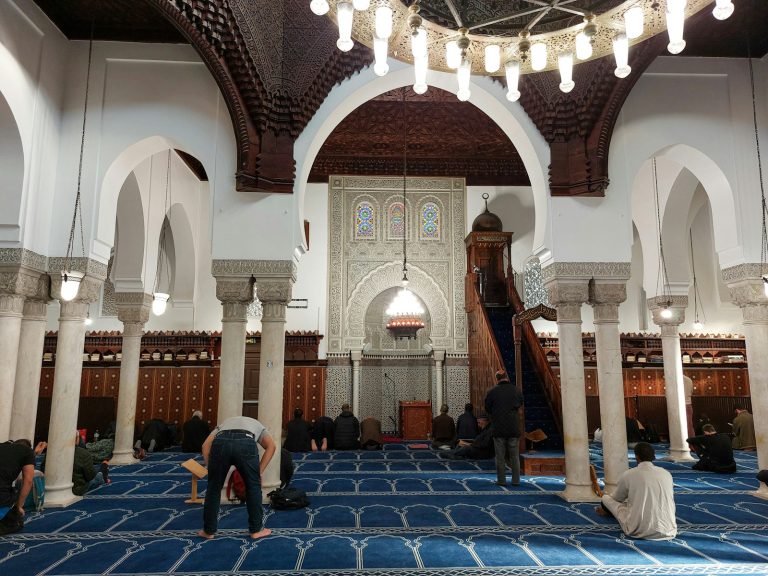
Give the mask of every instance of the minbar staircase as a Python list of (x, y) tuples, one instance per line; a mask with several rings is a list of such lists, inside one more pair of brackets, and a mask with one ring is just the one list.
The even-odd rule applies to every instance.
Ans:
[[(466, 278), (466, 308), (468, 315), (471, 400), (477, 406), (483, 406), (485, 394), (495, 383), (495, 371), (503, 367), (512, 379), (517, 372), (513, 323), (515, 314), (524, 312), (524, 307), (511, 280), (506, 281), (510, 305), (505, 306), (491, 305), (486, 306), (481, 299), (475, 274), (469, 273)], [(524, 321), (519, 327), (522, 390), (524, 398), (524, 416), (526, 433), (540, 428), (547, 435), (547, 439), (532, 446), (528, 442), (528, 448), (539, 450), (562, 450), (562, 412), (559, 382), (552, 372), (538, 339), (529, 321)], [(506, 277), (512, 279), (511, 273)]]

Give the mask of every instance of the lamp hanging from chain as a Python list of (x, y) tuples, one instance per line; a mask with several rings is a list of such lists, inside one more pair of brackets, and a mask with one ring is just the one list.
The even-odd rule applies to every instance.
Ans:
[(92, 22), (89, 42), (85, 90), (83, 117), (81, 133), (76, 194), (74, 210), (70, 230), (64, 265), (61, 275), (62, 279), (60, 294), (62, 301), (70, 301), (77, 297), (82, 280), (85, 276), (84, 272), (72, 269), (73, 262), (76, 227), (79, 227), (82, 256), (85, 260), (85, 253), (84, 236), (82, 220), (81, 190), (86, 124), (88, 105), (90, 75), (92, 62), (93, 34), (94, 26)]
[[(684, 20), (711, 4), (713, 0), (614, 0), (610, 2), (596, 2), (592, 0), (528, 0), (524, 2), (482, 2), (475, 0), (308, 0), (311, 10), (318, 15), (329, 14), (339, 25), (338, 49), (350, 51), (356, 40), (376, 49), (376, 74), (382, 76), (388, 72), (387, 54), (415, 65), (414, 91), (424, 93), (428, 68), (458, 72), (459, 85), (456, 96), (461, 100), (469, 97), (468, 79), (471, 74), (497, 76), (506, 74), (510, 62), (517, 63), (520, 74), (559, 69), (561, 74), (561, 90), (568, 93), (575, 85), (569, 77), (574, 58), (583, 61), (615, 54), (616, 62), (616, 77), (623, 78), (629, 75), (628, 53), (630, 45), (666, 31), (669, 36), (668, 52), (676, 54), (685, 49)], [(712, 15), (719, 20), (727, 19), (734, 11), (733, 0), (717, 0)], [(402, 49), (408, 42), (407, 36), (425, 50), (410, 51)], [(517, 87), (508, 90), (514, 96)], [(606, 9), (598, 12), (602, 4)]]
[(659, 283), (661, 283), (661, 295), (664, 300), (662, 304), (662, 308), (660, 316), (665, 319), (672, 318), (673, 312), (671, 308), (672, 300), (663, 246), (658, 185), (657, 165), (655, 156), (652, 160), (652, 170), (655, 208), (656, 212), (656, 220), (658, 239), (659, 270), (657, 276), (657, 296), (659, 291)]
[(402, 287), (388, 307), (385, 313), (388, 318), (387, 329), (398, 339), (415, 339), (418, 330), (425, 326), (423, 319), (424, 309), (414, 294), (408, 289), (407, 264), (407, 206), (406, 199), (407, 177), (407, 111), (405, 95), (405, 90), (403, 90), (403, 115), (404, 137), (403, 160), (403, 269)]
[[(699, 291), (695, 269), (695, 254), (693, 248), (692, 230), (689, 230), (690, 248), (693, 281), (694, 303), (694, 321), (693, 326), (694, 330), (701, 331), (704, 327), (704, 322), (701, 321), (699, 315), (699, 304), (700, 298)], [(703, 309), (701, 307), (702, 317), (706, 320)]]
[(163, 221), (160, 234), (155, 283), (153, 294), (152, 310), (155, 315), (159, 316), (163, 315), (166, 310), (170, 295), (168, 292), (162, 291), (162, 275), (164, 270), (169, 287), (170, 285), (170, 270), (168, 258), (166, 251), (166, 233), (168, 226), (167, 218), (170, 200), (171, 188), (171, 151), (169, 148), (166, 173), (165, 202), (163, 217)]

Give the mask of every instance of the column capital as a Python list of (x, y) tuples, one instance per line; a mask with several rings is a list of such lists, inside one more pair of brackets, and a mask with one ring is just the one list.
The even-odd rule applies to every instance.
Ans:
[(581, 308), (582, 304), (588, 301), (589, 293), (588, 282), (588, 278), (551, 278), (544, 284), (547, 290), (549, 302), (557, 311), (557, 319), (558, 323), (567, 322), (581, 322)]
[[(647, 299), (647, 304), (649, 309), (652, 313), (654, 323), (662, 328), (662, 335), (664, 335), (664, 327), (674, 327), (675, 335), (677, 332), (677, 327), (685, 321), (685, 311), (688, 305), (688, 296), (674, 295), (672, 296), (658, 296)], [(668, 318), (663, 317), (662, 312), (666, 309), (670, 310), (673, 314)]]
[(50, 285), (50, 279), (47, 273), (20, 265), (11, 264), (13, 265), (0, 265), (0, 295), (18, 295), (23, 297), (46, 301), (49, 299)]
[(433, 350), (433, 354), (435, 362), (444, 362), (446, 357), (446, 351), (444, 350)]
[(350, 357), (353, 363), (354, 362), (360, 362), (362, 358), (362, 350), (350, 350)]
[[(69, 269), (84, 272), (85, 276), (81, 280), (77, 295), (72, 302), (92, 303), (99, 300), (102, 285), (107, 276), (107, 265), (98, 261), (87, 258), (70, 258)], [(67, 259), (62, 257), (49, 258), (49, 271), (51, 283), (51, 294), (61, 301), (60, 297), (62, 281), (61, 273), (67, 266)], [(62, 302), (62, 306), (66, 303)]]
[(246, 308), (253, 300), (253, 282), (250, 276), (246, 277), (226, 276), (216, 276), (216, 297), (223, 303), (227, 303), (236, 302), (245, 304)]
[(0, 317), (22, 317), (24, 305), (24, 296), (13, 294), (0, 294)]
[(285, 322), (285, 315), (286, 307), (292, 297), (292, 288), (293, 280), (289, 278), (257, 278), (257, 292), (259, 300), (262, 302), (262, 322)]
[(619, 304), (626, 300), (626, 281), (622, 280), (606, 280), (596, 279), (590, 282), (589, 291), (589, 303), (593, 306), (594, 312), (594, 324), (607, 323), (617, 323), (619, 319)]
[(24, 303), (23, 314), (25, 320), (32, 320), (45, 321), (47, 317), (47, 308), (48, 304), (47, 300), (36, 300), (27, 298)]
[(282, 278), (289, 278), (295, 282), (297, 274), (296, 264), (291, 260), (246, 260), (214, 259), (212, 262), (212, 275), (217, 278), (221, 276), (231, 277)]
[[(140, 292), (115, 292), (115, 301), (118, 313), (117, 317), (125, 326), (124, 334), (128, 329), (128, 325), (139, 325), (139, 333), (143, 330), (144, 324), (148, 321), (153, 297), (148, 294)], [(135, 332), (135, 327), (131, 327), (131, 331)]]

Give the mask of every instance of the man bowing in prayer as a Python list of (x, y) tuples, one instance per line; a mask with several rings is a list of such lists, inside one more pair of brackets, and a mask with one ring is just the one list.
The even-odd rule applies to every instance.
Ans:
[(601, 506), (595, 509), (599, 515), (616, 517), (625, 535), (634, 538), (653, 540), (666, 540), (674, 538), (677, 533), (672, 475), (667, 471), (654, 465), (655, 454), (652, 446), (645, 442), (638, 442), (634, 449), (638, 466), (622, 473), (612, 495), (603, 495)]

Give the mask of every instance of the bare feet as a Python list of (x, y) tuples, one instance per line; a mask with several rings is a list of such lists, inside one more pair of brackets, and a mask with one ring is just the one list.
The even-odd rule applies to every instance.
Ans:
[(599, 515), (607, 518), (608, 514), (602, 507), (603, 506), (598, 506), (595, 508), (595, 512)]
[(199, 530), (197, 534), (201, 537), (205, 539), (210, 540), (214, 538), (214, 536), (215, 535), (206, 533), (204, 530)]
[(272, 532), (271, 529), (266, 528), (262, 528), (260, 531), (253, 533), (250, 535), (252, 539), (257, 539), (265, 537), (271, 535)]

